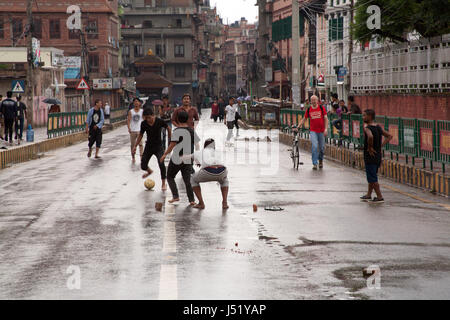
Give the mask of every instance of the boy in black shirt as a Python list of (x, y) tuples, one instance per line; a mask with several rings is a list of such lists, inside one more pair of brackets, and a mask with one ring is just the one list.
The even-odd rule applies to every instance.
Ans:
[[(365, 124), (364, 129), (365, 144), (364, 145), (364, 158), (366, 173), (368, 184), (368, 193), (359, 198), (363, 201), (370, 201), (374, 203), (379, 203), (384, 202), (378, 181), (377, 172), (382, 160), (382, 149), (393, 137), (390, 133), (386, 131), (374, 122), (375, 118), (375, 111), (370, 109), (364, 110), (363, 119)], [(375, 190), (377, 197), (372, 200), (372, 191)], [(382, 142), (382, 136), (386, 137)]]
[[(169, 185), (174, 199), (168, 201), (170, 203), (179, 202), (180, 200), (175, 178), (179, 171), (181, 171), (184, 183), (185, 183), (186, 189), (190, 204), (192, 206), (196, 205), (193, 190), (191, 184), (192, 162), (193, 162), (192, 157), (188, 156), (194, 154), (194, 144), (198, 149), (198, 141), (200, 140), (195, 133), (193, 128), (189, 127), (188, 122), (189, 115), (186, 111), (182, 110), (178, 113), (177, 119), (178, 127), (174, 130), (169, 147), (161, 158), (159, 162), (164, 163), (165, 158), (174, 150), (169, 163), (167, 175)], [(189, 161), (185, 159), (189, 157)]]
[(145, 132), (147, 133), (147, 140), (141, 161), (141, 169), (148, 172), (143, 175), (144, 179), (154, 172), (147, 166), (152, 156), (155, 155), (159, 165), (162, 182), (162, 189), (163, 191), (167, 190), (166, 183), (166, 168), (164, 162), (159, 161), (165, 151), (162, 144), (161, 133), (161, 129), (167, 130), (169, 139), (171, 139), (171, 128), (162, 120), (155, 116), (152, 108), (146, 108), (143, 112), (143, 116), (144, 120), (141, 124), (141, 128), (140, 133), (133, 148), (133, 153), (135, 153), (137, 147), (140, 143)]
[(104, 113), (102, 107), (102, 100), (96, 99), (94, 105), (88, 112), (86, 123), (86, 133), (88, 133), (88, 143), (89, 151), (87, 155), (90, 158), (92, 154), (92, 148), (95, 143), (96, 147), (95, 159), (100, 159), (99, 152), (101, 147), (102, 141), (102, 128), (104, 124)]

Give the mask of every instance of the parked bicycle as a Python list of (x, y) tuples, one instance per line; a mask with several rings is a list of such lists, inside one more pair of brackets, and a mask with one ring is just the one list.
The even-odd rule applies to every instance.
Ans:
[(299, 142), (299, 137), (298, 126), (295, 125), (291, 127), (292, 133), (293, 131), (294, 136), (292, 144), (291, 154), (291, 158), (293, 162), (294, 169), (298, 170), (299, 165), (303, 165), (303, 162), (300, 162)]

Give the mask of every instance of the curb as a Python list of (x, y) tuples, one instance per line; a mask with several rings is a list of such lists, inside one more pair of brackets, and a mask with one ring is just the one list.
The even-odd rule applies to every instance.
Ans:
[[(53, 150), (65, 147), (87, 140), (87, 135), (84, 131), (75, 133), (53, 138), (30, 144), (10, 150), (0, 151), (0, 169), (6, 168), (12, 165), (40, 158), (43, 153)], [(109, 125), (105, 125), (104, 132), (109, 132), (125, 124), (126, 120)]]
[[(382, 176), (396, 182), (417, 188), (446, 197), (450, 197), (450, 176), (440, 173), (436, 173), (426, 170), (399, 163), (389, 159), (383, 159), (379, 172)], [(328, 160), (332, 160), (349, 167), (355, 168), (361, 170), (365, 170), (363, 152), (340, 148), (327, 144), (325, 147), (325, 156)], [(280, 132), (279, 136), (280, 142), (290, 146), (292, 143), (293, 136), (285, 133)], [(311, 144), (310, 140), (299, 138), (299, 147), (309, 152), (311, 149)]]

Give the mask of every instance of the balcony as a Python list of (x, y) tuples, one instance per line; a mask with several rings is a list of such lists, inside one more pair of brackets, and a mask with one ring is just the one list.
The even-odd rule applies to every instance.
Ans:
[(171, 37), (188, 36), (193, 37), (193, 32), (191, 28), (173, 28), (175, 27), (169, 28), (168, 27), (162, 28), (158, 27), (150, 28), (132, 28), (122, 27), (121, 32), (123, 38), (130, 37), (135, 37), (137, 38), (142, 37), (142, 33), (146, 37), (156, 37), (161, 38), (161, 36), (166, 37)]
[(192, 7), (138, 7), (134, 8), (124, 7), (124, 16), (131, 15), (137, 16), (160, 15), (171, 15), (169, 16), (178, 15), (194, 15), (196, 12), (196, 8)]

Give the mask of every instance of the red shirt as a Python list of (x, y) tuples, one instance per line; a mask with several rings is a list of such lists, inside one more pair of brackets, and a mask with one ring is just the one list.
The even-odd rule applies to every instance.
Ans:
[[(317, 108), (313, 108), (312, 105), (309, 109), (309, 114), (308, 111), (305, 114), (305, 118), (310, 118), (310, 131), (312, 131), (318, 133), (323, 133), (325, 130), (325, 122), (324, 118), (327, 114), (326, 110), (323, 106), (322, 108), (318, 105)], [(323, 108), (323, 113), (322, 115), (322, 110)]]
[(215, 115), (219, 114), (219, 108), (218, 104), (214, 103), (212, 105), (212, 115)]

